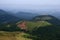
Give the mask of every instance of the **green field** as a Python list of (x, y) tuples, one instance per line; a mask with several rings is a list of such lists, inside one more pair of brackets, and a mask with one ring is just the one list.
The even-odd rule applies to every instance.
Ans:
[(38, 22), (27, 21), (27, 29), (30, 30), (34, 30), (36, 28), (47, 26), (53, 25), (52, 24), (46, 21), (36, 21)]

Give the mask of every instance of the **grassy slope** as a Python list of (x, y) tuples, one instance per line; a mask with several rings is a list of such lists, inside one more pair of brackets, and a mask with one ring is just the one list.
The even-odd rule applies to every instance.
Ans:
[(28, 20), (27, 25), (28, 30), (33, 30), (34, 28), (38, 28), (42, 26), (48, 26), (53, 24), (46, 22), (48, 21), (41, 21), (35, 22), (29, 21)]
[[(26, 35), (24, 36), (29, 36), (31, 35), (21, 32), (6, 32), (2, 31), (4, 32), (0, 32), (0, 40), (33, 40), (23, 36)], [(30, 30), (30, 31), (35, 29), (33, 28), (38, 28), (42, 26), (46, 26), (53, 25), (45, 21), (41, 21), (37, 22), (27, 21), (27, 27), (28, 29), (26, 30)]]
[[(57, 40), (60, 39), (59, 36), (60, 38), (60, 26), (59, 25), (55, 25), (45, 21), (41, 21), (37, 22), (27, 22), (28, 30), (31, 30), (29, 31), (33, 30), (35, 30), (31, 33), (37, 37), (35, 37), (31, 36), (33, 40), (38, 40), (36, 39), (41, 40), (39, 39), (44, 40), (51, 40), (49, 39), (53, 40)], [(34, 31), (35, 31), (35, 32), (34, 33)], [(54, 38), (53, 39), (53, 37), (54, 37)]]
[(26, 33), (21, 32), (23, 33), (17, 32), (6, 32), (2, 31), (2, 33), (0, 30), (0, 40), (31, 40), (33, 39), (24, 38), (24, 35), (26, 35)]

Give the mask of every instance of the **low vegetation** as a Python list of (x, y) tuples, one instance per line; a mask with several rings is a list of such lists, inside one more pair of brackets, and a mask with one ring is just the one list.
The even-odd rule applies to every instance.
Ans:
[(52, 24), (46, 21), (36, 21), (38, 22), (27, 21), (27, 25), (25, 26), (27, 26), (27, 30), (30, 30), (31, 31), (35, 29), (36, 28), (38, 28), (44, 26), (52, 25)]
[(27, 34), (23, 32), (12, 32), (0, 31), (0, 40), (33, 40), (31, 39), (23, 37), (27, 35)]
[(0, 40), (60, 40), (60, 25), (56, 25), (51, 22), (47, 21), (26, 21), (26, 25), (27, 29), (26, 28), (27, 32), (20, 31), (22, 30), (18, 27), (17, 26), (16, 24), (8, 24), (0, 25)]

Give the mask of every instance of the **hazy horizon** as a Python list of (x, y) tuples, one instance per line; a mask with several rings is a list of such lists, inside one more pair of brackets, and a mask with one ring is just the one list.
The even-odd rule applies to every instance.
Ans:
[(10, 11), (20, 11), (18, 10), (23, 11), (39, 11), (37, 12), (42, 11), (60, 11), (60, 0), (0, 0), (0, 9), (2, 9)]

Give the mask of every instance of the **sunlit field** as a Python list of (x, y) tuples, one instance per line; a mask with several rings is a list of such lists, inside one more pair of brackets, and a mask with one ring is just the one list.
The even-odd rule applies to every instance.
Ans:
[(0, 40), (31, 40), (33, 39), (25, 38), (24, 35), (28, 36), (26, 35), (28, 34), (21, 32), (8, 32), (0, 31)]

